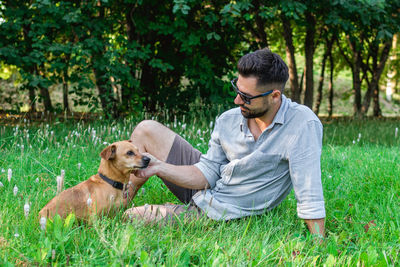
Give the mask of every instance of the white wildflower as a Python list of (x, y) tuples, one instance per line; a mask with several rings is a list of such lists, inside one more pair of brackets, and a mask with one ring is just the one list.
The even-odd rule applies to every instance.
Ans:
[(396, 126), (395, 131), (395, 138), (399, 137), (398, 136), (398, 128)]
[(145, 194), (145, 188), (141, 188), (141, 193), (144, 194)]
[(87, 205), (90, 207), (92, 203), (92, 199), (89, 197), (87, 200)]
[(0, 187), (4, 187), (4, 186), (2, 182), (0, 182)]
[(18, 187), (15, 185), (13, 189), (13, 193), (15, 197), (16, 196), (18, 192)]
[(10, 183), (12, 176), (12, 169), (8, 169), (8, 180)]
[(2, 167), (1, 172), (4, 173), (5, 171), (4, 167), (3, 169)]
[(14, 235), (14, 237), (18, 238), (20, 236), (19, 233), (16, 232)]
[(55, 259), (56, 252), (54, 248), (52, 251), (52, 260), (56, 260)]
[(38, 183), (39, 182), (39, 178), (36, 178), (35, 182)]
[(56, 177), (57, 185), (57, 194), (58, 194), (62, 191), (64, 182), (64, 180), (63, 176), (58, 176)]
[(24, 211), (25, 217), (28, 217), (30, 209), (30, 206), (27, 202), (24, 206)]
[(357, 141), (353, 140), (353, 144), (357, 143), (355, 142)]
[(79, 171), (81, 167), (81, 163), (78, 163), (77, 165), (78, 169)]
[(108, 143), (107, 142), (103, 142), (103, 145), (107, 145)]
[(46, 229), (46, 225), (47, 219), (45, 217), (41, 217), (40, 222), (40, 224), (41, 230), (45, 230)]

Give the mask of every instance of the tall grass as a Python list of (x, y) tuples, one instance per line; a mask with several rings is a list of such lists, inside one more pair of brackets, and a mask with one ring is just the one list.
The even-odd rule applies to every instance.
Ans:
[[(128, 139), (135, 125), (142, 119), (153, 119), (148, 114), (140, 114), (132, 118), (111, 122), (99, 120), (88, 122), (57, 122), (50, 124), (21, 119), (17, 125), (0, 126), (1, 139), (0, 181), (3, 185), (0, 190), (0, 265), (138, 265), (150, 266), (155, 265), (177, 266), (196, 265), (224, 266), (251, 265), (325, 265), (395, 265), (399, 263), (400, 211), (399, 152), (400, 136), (395, 137), (395, 129), (400, 127), (399, 120), (324, 121), (324, 144), (322, 158), (322, 175), (327, 214), (326, 227), (326, 237), (321, 244), (310, 236), (306, 227), (296, 214), (296, 201), (293, 193), (277, 208), (265, 214), (227, 222), (217, 222), (205, 219), (195, 221), (179, 220), (173, 225), (145, 225), (139, 222), (132, 223), (122, 222), (122, 211), (113, 218), (102, 218), (91, 225), (79, 224), (71, 217), (64, 221), (57, 219), (48, 223), (46, 230), (41, 230), (37, 213), (56, 193), (56, 177), (65, 169), (65, 188), (70, 187), (86, 179), (97, 172), (101, 150), (109, 143), (120, 140)], [(163, 113), (153, 118), (165, 123), (202, 152), (206, 151), (215, 116), (207, 112), (198, 112), (188, 116), (173, 117)], [(134, 200), (134, 205), (157, 204), (168, 202), (180, 203), (156, 177), (152, 177)], [(25, 217), (24, 204), (30, 204), (29, 214)], [(8, 181), (8, 169), (12, 170), (11, 182)], [(19, 191), (14, 195), (15, 186)]]

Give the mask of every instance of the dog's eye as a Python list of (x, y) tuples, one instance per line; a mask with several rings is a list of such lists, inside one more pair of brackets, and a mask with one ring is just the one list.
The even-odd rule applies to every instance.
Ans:
[(136, 154), (132, 151), (128, 151), (127, 154), (129, 156), (133, 156)]

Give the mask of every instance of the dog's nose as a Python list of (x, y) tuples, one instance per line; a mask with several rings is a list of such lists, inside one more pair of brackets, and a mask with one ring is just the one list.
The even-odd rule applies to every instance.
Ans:
[(149, 157), (145, 156), (142, 157), (142, 162), (147, 166), (149, 163), (151, 159)]

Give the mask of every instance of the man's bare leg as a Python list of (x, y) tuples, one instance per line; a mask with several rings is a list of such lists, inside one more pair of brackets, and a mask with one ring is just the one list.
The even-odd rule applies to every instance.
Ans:
[[(146, 120), (139, 123), (134, 130), (132, 134), (130, 139), (138, 148), (141, 153), (146, 152), (151, 154), (160, 160), (166, 161), (174, 141), (176, 134), (171, 130), (165, 126), (158, 122), (151, 120)], [(147, 180), (135, 176), (132, 173), (130, 177), (131, 187), (129, 188), (128, 201), (129, 202), (133, 199), (137, 192), (143, 185)]]

